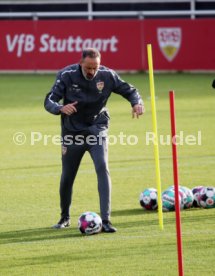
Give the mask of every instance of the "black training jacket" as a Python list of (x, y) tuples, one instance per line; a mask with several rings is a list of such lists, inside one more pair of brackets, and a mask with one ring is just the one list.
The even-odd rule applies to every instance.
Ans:
[[(76, 133), (89, 130), (93, 133), (97, 133), (108, 128), (109, 116), (107, 109), (105, 107), (108, 99), (112, 92), (122, 95), (125, 98), (131, 103), (131, 106), (142, 103), (141, 98), (136, 88), (127, 83), (120, 78), (115, 71), (103, 66), (100, 66), (98, 72), (92, 80), (88, 80), (83, 76), (80, 64), (75, 64), (66, 67), (60, 71), (57, 75), (56, 81), (51, 90), (46, 96), (44, 104), (46, 110), (51, 113), (57, 115), (61, 114), (62, 131), (67, 132)], [(62, 106), (76, 101), (79, 103), (76, 106), (77, 112), (69, 116), (61, 113), (60, 110)]]

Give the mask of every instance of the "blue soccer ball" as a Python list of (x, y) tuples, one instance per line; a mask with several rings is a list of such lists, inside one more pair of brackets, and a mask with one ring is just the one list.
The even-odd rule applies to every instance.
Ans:
[[(162, 193), (162, 207), (163, 211), (174, 211), (175, 209), (175, 192), (173, 188), (171, 187), (170, 187)], [(183, 194), (180, 190), (179, 192), (179, 201), (180, 209), (183, 209)]]

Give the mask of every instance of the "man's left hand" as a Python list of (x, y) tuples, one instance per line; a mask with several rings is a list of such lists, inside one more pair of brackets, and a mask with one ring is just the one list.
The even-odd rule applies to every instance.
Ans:
[(139, 118), (140, 115), (144, 114), (145, 110), (144, 105), (137, 104), (133, 106), (132, 111), (132, 118)]

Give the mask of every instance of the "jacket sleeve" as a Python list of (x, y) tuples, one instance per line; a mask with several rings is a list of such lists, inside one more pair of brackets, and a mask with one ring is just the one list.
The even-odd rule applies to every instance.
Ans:
[(143, 102), (141, 97), (137, 89), (133, 86), (124, 81), (120, 78), (116, 72), (112, 71), (112, 73), (114, 80), (114, 88), (113, 92), (122, 96), (130, 102), (132, 107), (137, 104), (142, 104), (143, 106)]
[(55, 115), (59, 115), (60, 113), (60, 109), (64, 106), (58, 102), (64, 97), (65, 91), (65, 84), (61, 76), (61, 72), (60, 71), (57, 75), (56, 81), (51, 90), (46, 96), (44, 103), (44, 106), (47, 111)]

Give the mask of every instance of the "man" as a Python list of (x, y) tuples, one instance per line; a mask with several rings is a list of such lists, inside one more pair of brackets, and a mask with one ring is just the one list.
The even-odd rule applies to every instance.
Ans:
[[(99, 51), (93, 48), (83, 50), (80, 63), (68, 66), (60, 71), (57, 76), (55, 84), (47, 95), (44, 103), (46, 110), (55, 115), (61, 114), (62, 140), (62, 172), (60, 184), (60, 195), (61, 217), (60, 221), (53, 227), (60, 229), (70, 226), (70, 208), (72, 197), (72, 187), (82, 158), (85, 152), (89, 152), (94, 163), (98, 181), (98, 187), (100, 202), (100, 213), (102, 220), (102, 228), (104, 232), (111, 233), (116, 232), (116, 228), (113, 227), (110, 221), (110, 214), (111, 208), (110, 204), (111, 198), (110, 191), (111, 187), (111, 183), (108, 166), (107, 135), (109, 116), (107, 109), (105, 107), (108, 99), (112, 92), (120, 94), (130, 102), (132, 107), (132, 116), (138, 118), (144, 111), (144, 109), (141, 98), (137, 90), (133, 87), (119, 78), (116, 72), (100, 65), (101, 57)], [(59, 103), (62, 98), (64, 103)]]

